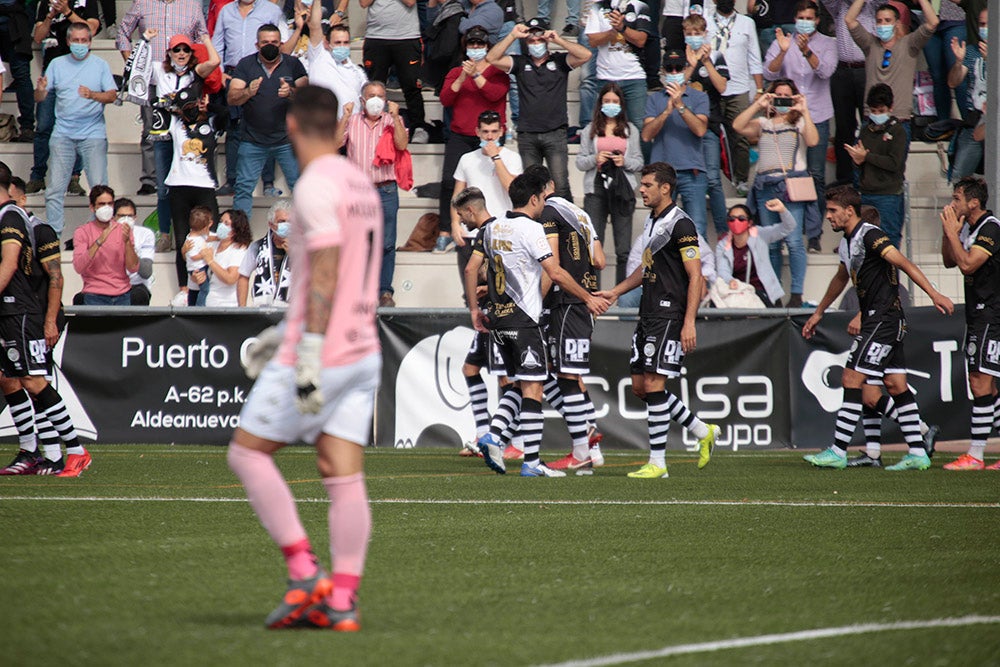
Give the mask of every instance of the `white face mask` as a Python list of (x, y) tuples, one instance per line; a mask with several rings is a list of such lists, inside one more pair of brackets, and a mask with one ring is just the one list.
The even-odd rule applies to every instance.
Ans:
[(113, 217), (113, 205), (104, 205), (99, 207), (95, 211), (95, 216), (98, 221), (103, 222), (109, 222)]
[(365, 108), (368, 114), (372, 116), (377, 116), (381, 114), (385, 107), (385, 102), (382, 98), (375, 96), (365, 101)]
[(119, 216), (117, 220), (119, 223), (127, 225), (134, 228), (135, 222), (135, 218), (131, 216)]

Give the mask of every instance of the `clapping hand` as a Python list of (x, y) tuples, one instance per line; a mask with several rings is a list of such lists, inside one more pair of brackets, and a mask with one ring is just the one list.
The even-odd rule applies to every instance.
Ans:
[(248, 87), (249, 91), (251, 97), (256, 95), (259, 90), (261, 85), (263, 81), (263, 77), (259, 77), (250, 82)]
[(616, 31), (623, 32), (625, 28), (625, 18), (623, 14), (616, 9), (611, 11), (607, 18), (609, 22)]
[(476, 73), (476, 65), (475, 61), (469, 60), (465, 60), (462, 64), (462, 74), (467, 77), (472, 78)]
[(960, 62), (964, 61), (967, 49), (967, 45), (965, 41), (961, 40), (957, 37), (952, 37), (950, 45), (956, 60)]
[(808, 35), (802, 34), (801, 33), (796, 35), (796, 42), (798, 47), (803, 54), (807, 54), (810, 50), (810, 46), (809, 44), (810, 40)]
[(851, 157), (855, 164), (860, 165), (865, 162), (869, 151), (864, 147), (860, 141), (856, 145), (844, 144), (844, 148)]
[(780, 27), (775, 29), (775, 40), (778, 44), (781, 52), (786, 53), (790, 47), (791, 43), (791, 36), (784, 32)]
[(47, 90), (47, 77), (41, 75), (37, 80), (36, 87), (36, 91), (41, 92)]

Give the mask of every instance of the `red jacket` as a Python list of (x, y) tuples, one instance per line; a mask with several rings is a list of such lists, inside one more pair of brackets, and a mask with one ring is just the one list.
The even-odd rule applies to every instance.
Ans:
[(453, 108), (451, 131), (466, 136), (475, 136), (479, 114), (487, 110), (494, 110), (500, 114), (502, 127), (506, 127), (506, 99), (510, 86), (510, 78), (508, 74), (493, 66), (488, 66), (483, 72), (486, 82), (481, 89), (471, 78), (466, 78), (457, 94), (452, 89), (452, 85), (458, 78), (462, 71), (461, 67), (452, 68), (445, 77), (440, 98), (443, 106)]
[(382, 166), (394, 163), (395, 174), (397, 186), (407, 191), (412, 189), (414, 182), (413, 175), (412, 158), (410, 153), (407, 149), (399, 150), (395, 147), (393, 127), (389, 127), (382, 135), (376, 148), (374, 160), (375, 166)]

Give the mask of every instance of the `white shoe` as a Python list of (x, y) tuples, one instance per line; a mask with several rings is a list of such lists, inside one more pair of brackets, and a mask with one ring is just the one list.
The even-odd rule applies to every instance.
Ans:
[(417, 127), (413, 132), (411, 137), (410, 142), (416, 144), (425, 144), (429, 142), (429, 136), (427, 130), (421, 127)]
[(593, 467), (600, 467), (605, 464), (605, 460), (599, 446), (596, 445), (589, 448), (589, 453), (590, 457)]
[(171, 300), (171, 306), (176, 307), (188, 307), (188, 292), (185, 290), (180, 290)]
[(559, 470), (553, 470), (543, 463), (539, 462), (535, 467), (527, 463), (523, 464), (520, 472), (520, 476), (525, 477), (552, 477), (550, 478), (566, 477), (566, 472)]

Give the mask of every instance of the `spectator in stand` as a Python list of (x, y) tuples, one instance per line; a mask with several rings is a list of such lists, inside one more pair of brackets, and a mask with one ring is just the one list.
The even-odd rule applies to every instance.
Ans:
[(773, 24), (759, 31), (758, 36), (761, 52), (766, 55), (776, 38), (778, 29), (787, 35), (796, 31), (796, 19), (798, 0), (769, 0), (765, 3), (754, 0), (747, 0), (747, 14), (752, 16), (758, 4), (766, 4), (768, 8), (768, 18)]
[[(761, 204), (776, 198), (782, 200), (796, 221), (796, 228), (783, 240), (771, 244), (771, 263), (776, 275), (781, 276), (782, 259), (781, 248), (782, 242), (787, 246), (791, 276), (791, 294), (786, 308), (801, 308), (807, 260), (803, 239), (803, 224), (806, 202), (789, 200), (786, 187), (786, 177), (808, 176), (806, 150), (818, 143), (819, 135), (811, 120), (808, 105), (792, 81), (780, 80), (772, 83), (769, 92), (759, 98), (733, 122), (734, 129), (758, 144), (759, 156), (755, 179), (747, 200), (747, 207), (758, 216), (761, 226), (780, 224), (779, 215)], [(757, 117), (763, 111), (763, 117)]]
[[(957, 59), (951, 45), (954, 39), (968, 40), (965, 11), (957, 3), (947, 0), (942, 0), (939, 4), (939, 21), (935, 30), (923, 50), (934, 87), (935, 108), (938, 120), (944, 120), (952, 118), (952, 97), (951, 88), (948, 84), (948, 73), (961, 59)], [(960, 104), (967, 94), (964, 78), (955, 89), (956, 99)]]
[[(979, 21), (979, 17), (982, 11), (988, 8), (988, 0), (950, 0), (964, 10), (966, 23), (967, 43), (973, 46), (978, 46), (980, 40)], [(981, 41), (986, 41), (984, 37)]]
[(228, 210), (222, 214), (215, 233), (218, 240), (218, 244), (210, 244), (201, 252), (212, 274), (211, 287), (205, 305), (209, 307), (239, 307), (238, 292), (239, 271), (249, 247), (253, 242), (251, 229), (246, 216), (242, 211)]
[[(887, 83), (893, 89), (893, 99), (908, 100), (913, 94), (916, 63), (923, 47), (933, 34), (938, 24), (938, 18), (929, 0), (918, 0), (924, 15), (924, 22), (916, 31), (902, 35), (899, 23), (900, 13), (893, 5), (881, 5), (876, 12), (876, 23), (874, 35), (862, 27), (857, 18), (866, 0), (855, 0), (845, 16), (845, 21), (854, 40), (866, 55), (866, 96), (873, 86), (879, 83)], [(896, 117), (903, 125), (909, 142), (911, 135), (910, 120), (912, 113), (912, 104), (900, 104), (895, 111)]]
[(372, 81), (363, 86), (360, 99), (363, 111), (357, 114), (353, 113), (354, 102), (348, 103), (340, 123), (348, 159), (360, 168), (371, 180), (380, 196), (383, 216), (383, 250), (380, 276), (379, 305), (385, 307), (395, 306), (392, 283), (395, 265), (397, 218), (399, 207), (399, 196), (394, 163), (380, 166), (375, 165), (376, 150), (383, 136), (391, 131), (396, 151), (406, 150), (408, 143), (408, 134), (397, 103), (388, 100), (385, 86), (382, 82)]
[[(570, 72), (590, 60), (590, 52), (587, 48), (565, 40), (549, 28), (547, 20), (533, 17), (526, 25), (518, 25), (487, 54), (487, 62), (516, 78), (520, 100), (520, 115), (518, 121), (518, 149), (525, 167), (546, 162), (555, 183), (557, 196), (572, 200), (569, 182), (567, 133), (568, 121), (567, 87)], [(514, 42), (523, 39), (527, 45), (528, 55), (504, 55)], [(553, 53), (549, 48), (549, 42), (566, 51)]]
[(83, 282), (83, 305), (116, 306), (131, 306), (129, 272), (137, 272), (140, 265), (132, 234), (132, 227), (114, 220), (114, 191), (106, 185), (97, 185), (89, 191), (90, 206), (94, 219), (77, 228), (73, 235), (73, 266)]
[(708, 95), (709, 103), (708, 128), (703, 138), (702, 143), (708, 186), (709, 207), (718, 238), (727, 233), (726, 220), (726, 200), (721, 181), (722, 175), (722, 154), (721, 141), (724, 119), (721, 99), (726, 90), (729, 79), (729, 72), (724, 56), (713, 49), (714, 40), (706, 39), (707, 24), (703, 16), (694, 14), (686, 18), (682, 24), (687, 65), (685, 72), (689, 85), (694, 89), (703, 91)]
[[(279, 29), (282, 53), (290, 54), (294, 47), (282, 11), (278, 5), (266, 0), (239, 0), (225, 5), (219, 9), (212, 39), (215, 49), (219, 53), (224, 70), (223, 79), (227, 87), (236, 67), (242, 59), (257, 52), (257, 32), (263, 25), (275, 25)], [(242, 110), (240, 106), (231, 106), (226, 143), (226, 183), (220, 190), (219, 195), (234, 195), (239, 151)], [(281, 196), (274, 188), (275, 172), (275, 160), (267, 159), (262, 175), (265, 196)]]
[[(71, 53), (67, 37), (71, 23), (85, 23), (90, 27), (92, 35), (96, 35), (101, 26), (98, 16), (98, 0), (56, 0), (52, 3), (38, 2), (37, 21), (34, 28), (33, 41), (43, 47), (43, 72), (54, 58)], [(49, 141), (55, 121), (55, 96), (47, 96), (35, 109), (36, 126), (33, 141), (33, 164), (27, 186), (27, 194), (33, 194), (44, 190), (49, 158)], [(71, 179), (67, 193), (82, 196), (86, 194), (79, 182), (83, 162), (78, 158), (73, 167)]]
[(425, 115), (421, 87), (421, 73), (423, 53), (416, 0), (360, 0), (361, 7), (367, 10), (367, 19), (363, 49), (364, 66), (369, 80), (387, 81), (390, 67), (394, 68), (403, 92), (411, 130), (411, 142), (416, 143), (427, 143), (429, 139), (425, 126)]
[[(854, 41), (846, 24), (845, 17), (852, 4), (852, 0), (822, 0), (834, 20), (837, 47), (838, 65), (830, 81), (831, 95), (834, 112), (835, 137), (833, 142), (836, 160), (836, 182), (843, 184), (854, 182), (855, 165), (849, 154), (843, 147), (856, 142), (859, 120), (864, 118), (866, 66), (864, 53)], [(875, 10), (883, 0), (870, 0), (861, 6), (857, 20), (866, 31), (875, 32)]]
[[(220, 58), (206, 32), (202, 39), (210, 55), (205, 62), (200, 62), (194, 53), (192, 41), (186, 35), (173, 35), (168, 43), (167, 54), (163, 62), (153, 62), (151, 83), (155, 86), (156, 98), (153, 104), (154, 127), (164, 129), (159, 133), (151, 133), (150, 139), (153, 143), (156, 166), (158, 226), (161, 234), (157, 248), (157, 252), (172, 252), (176, 246), (171, 235), (173, 212), (172, 198), (168, 194), (168, 185), (184, 185), (175, 174), (173, 179), (169, 178), (176, 153), (185, 151), (186, 146), (175, 143), (175, 135), (181, 143), (190, 138), (187, 133), (176, 126), (184, 122), (183, 116), (185, 107), (191, 123), (197, 116), (196, 106), (202, 94), (204, 80), (220, 65)], [(215, 136), (197, 135), (203, 145), (214, 144)], [(143, 36), (148, 42), (156, 37), (156, 29), (147, 29)], [(185, 228), (188, 210), (181, 210), (178, 224)], [(214, 158), (211, 168), (214, 174)]]
[(510, 86), (510, 77), (501, 70), (490, 65), (486, 59), (488, 40), (487, 32), (480, 28), (473, 28), (466, 33), (463, 39), (466, 59), (461, 66), (454, 68), (446, 75), (441, 94), (441, 102), (444, 108), (452, 110), (450, 133), (445, 148), (439, 203), (439, 233), (434, 252), (442, 253), (452, 249), (452, 243), (463, 244), (451, 237), (452, 223), (451, 202), (455, 189), (455, 168), (463, 155), (480, 147), (482, 140), (479, 135), (479, 120), (485, 111), (494, 111), (501, 128), (501, 138), (506, 124), (506, 96)]
[[(581, 0), (566, 0), (567, 11), (566, 20), (561, 33), (563, 37), (577, 37), (581, 34), (579, 25), (581, 18)], [(539, 0), (538, 5), (538, 17), (545, 20), (551, 26), (551, 10), (552, 0)]]
[[(487, 211), (499, 218), (512, 209), (508, 189), (512, 181), (523, 172), (522, 160), (518, 154), (500, 145), (500, 141), (503, 136), (503, 128), (499, 114), (491, 110), (480, 114), (477, 124), (477, 133), (482, 147), (469, 152), (462, 156), (454, 172), (455, 185), (454, 190), (457, 195), (468, 186), (480, 188), (485, 197)], [(472, 241), (476, 235), (476, 231), (467, 229), (453, 206), (449, 206), (452, 236), (457, 246), (457, 258), (460, 277), (464, 282), (464, 270), (473, 252)]]
[(188, 233), (181, 247), (186, 264), (186, 282), (181, 285), (181, 293), (174, 300), (173, 305), (179, 305), (183, 303), (180, 295), (185, 295), (187, 299), (187, 306), (205, 306), (211, 287), (210, 274), (207, 264), (205, 251), (211, 242), (218, 240), (211, 233), (210, 228), (215, 223), (213, 211), (203, 206), (195, 206), (190, 212), (188, 219)]
[(862, 128), (858, 144), (844, 146), (860, 170), (860, 190), (862, 203), (875, 207), (879, 212), (881, 219), (881, 227), (894, 247), (901, 248), (901, 240), (904, 217), (904, 185), (908, 146), (906, 134), (900, 122), (892, 115), (894, 107), (893, 89), (886, 84), (877, 84), (870, 89), (866, 101), (868, 112), (868, 123)]
[(363, 86), (368, 82), (364, 70), (350, 60), (350, 48), (351, 36), (347, 24), (341, 23), (330, 27), (328, 37), (324, 38), (322, 23), (322, 4), (315, 1), (310, 8), (309, 23), (309, 47), (307, 53), (307, 71), (309, 80), (312, 84), (322, 86), (332, 91), (338, 100), (339, 108), (339, 117), (343, 117), (346, 105), (360, 99)]
[[(138, 29), (141, 36), (148, 29), (156, 30), (156, 35), (150, 42), (152, 62), (161, 62), (165, 59), (169, 39), (176, 35), (186, 35), (193, 43), (200, 40), (207, 32), (200, 0), (134, 0), (121, 22), (116, 39), (116, 46), (126, 63), (132, 51), (131, 42), (132, 36)], [(142, 127), (141, 142), (142, 160), (139, 195), (157, 194), (155, 152), (149, 134), (152, 126), (153, 114), (151, 106), (141, 106)]]
[(662, 20), (660, 30), (664, 50), (683, 50), (685, 43), (685, 33), (684, 20), (690, 16), (704, 16), (705, 9), (703, 0), (663, 0), (662, 5)]
[(114, 220), (120, 224), (128, 225), (132, 231), (133, 242), (139, 261), (139, 265), (137, 271), (127, 271), (131, 285), (129, 296), (130, 306), (149, 306), (151, 297), (151, 288), (153, 281), (152, 273), (155, 256), (155, 234), (152, 230), (140, 224), (136, 227), (137, 208), (132, 200), (125, 198), (120, 198), (114, 201)]
[(0, 5), (0, 61), (8, 64), (13, 80), (12, 85), (16, 95), (19, 119), (19, 135), (15, 141), (27, 143), (33, 141), (35, 120), (30, 67), (32, 58), (32, 42), (31, 19), (23, 0), (1, 0)]
[(760, 227), (754, 224), (751, 212), (745, 205), (739, 204), (729, 209), (727, 222), (728, 233), (719, 240), (715, 252), (716, 261), (715, 265), (718, 277), (728, 283), (733, 290), (738, 286), (732, 281), (737, 280), (752, 285), (763, 303), (769, 307), (779, 307), (785, 294), (780, 281), (769, 260), (770, 247), (792, 233), (796, 227), (796, 221), (779, 198), (765, 202), (765, 209), (780, 216), (780, 224)]
[(677, 50), (664, 53), (662, 77), (664, 90), (651, 93), (647, 99), (641, 139), (653, 143), (650, 158), (651, 162), (669, 162), (676, 172), (676, 184), (671, 197), (680, 204), (703, 238), (707, 233), (706, 200), (708, 185), (702, 139), (707, 132), (710, 107), (708, 95), (687, 85), (685, 71), (689, 63), (683, 52)]
[(292, 200), (282, 199), (274, 203), (268, 211), (268, 231), (265, 236), (251, 243), (240, 267), (237, 285), (237, 297), (239, 307), (253, 305), (258, 307), (287, 306), (289, 286), (291, 282), (292, 272), (288, 262), (287, 251), (288, 236), (291, 229), (290, 217), (292, 206)]
[(496, 44), (500, 39), (500, 34), (504, 21), (504, 11), (495, 0), (469, 0), (470, 10), (468, 16), (461, 20), (458, 27), (461, 34), (466, 35), (468, 31), (475, 27), (481, 28), (487, 32), (489, 44)]
[(654, 32), (653, 19), (646, 4), (640, 0), (596, 0), (590, 10), (585, 31), (591, 47), (598, 50), (596, 62), (597, 87), (602, 87), (608, 83), (618, 83), (624, 94), (628, 117), (636, 120), (644, 117), (647, 89), (646, 75), (640, 56), (650, 35)]
[[(582, 0), (581, 9), (580, 29), (577, 40), (580, 45), (587, 47), (591, 54), (590, 60), (579, 69), (578, 93), (579, 97), (579, 109), (577, 123), (577, 127), (581, 128), (588, 124), (598, 96), (598, 87), (596, 73), (596, 65), (598, 50), (590, 44), (589, 37), (586, 33), (585, 29), (593, 4), (598, 0)], [(579, 141), (579, 134), (570, 140), (572, 142)]]
[[(632, 217), (635, 207), (634, 189), (638, 182), (636, 175), (643, 165), (639, 129), (629, 121), (624, 104), (624, 94), (616, 83), (608, 83), (600, 91), (599, 102), (592, 111), (592, 120), (581, 132), (580, 148), (576, 158), (576, 168), (584, 173), (584, 210), (590, 217), (602, 245), (607, 246), (605, 231), (610, 216), (616, 257), (616, 284), (624, 280), (632, 233)], [(630, 205), (619, 201), (613, 208), (609, 199), (615, 194), (607, 188), (605, 179), (599, 177), (599, 171), (605, 174), (609, 162), (622, 171), (633, 191)]]
[[(709, 16), (708, 33), (713, 35), (713, 49), (725, 58), (730, 76), (725, 95), (721, 98), (723, 111), (727, 126), (732, 130), (735, 118), (744, 112), (750, 103), (751, 90), (756, 89), (757, 100), (764, 91), (761, 55), (755, 23), (752, 19), (735, 11), (735, 0), (717, 0), (715, 14)], [(733, 131), (729, 133), (730, 159), (733, 181), (738, 193), (743, 196), (748, 190), (750, 142), (740, 133)]]
[(46, 216), (49, 224), (60, 235), (64, 227), (63, 211), (65, 194), (78, 156), (82, 159), (88, 182), (93, 186), (107, 183), (107, 155), (108, 145), (104, 114), (105, 105), (113, 103), (117, 95), (117, 89), (108, 64), (99, 57), (90, 53), (91, 41), (91, 28), (85, 23), (73, 23), (66, 34), (72, 53), (53, 59), (38, 82), (35, 91), (35, 100), (40, 103), (50, 96), (55, 98), (55, 123), (49, 142), (51, 166), (50, 184), (46, 191)]
[(977, 31), (978, 45), (973, 45), (953, 36), (951, 44), (956, 60), (948, 75), (947, 83), (951, 88), (964, 89), (964, 95), (955, 94), (964, 120), (956, 140), (955, 155), (950, 181), (954, 183), (977, 172), (982, 161), (984, 152), (984, 141), (975, 139), (976, 129), (984, 119), (987, 100), (987, 81), (986, 76), (988, 45), (988, 10), (984, 9), (979, 13)]
[(233, 72), (227, 96), (229, 105), (242, 107), (243, 117), (241, 122), (234, 207), (252, 216), (252, 193), (263, 171), (267, 158), (273, 156), (282, 169), (289, 187), (293, 189), (299, 175), (298, 166), (289, 141), (285, 120), (293, 89), (308, 84), (306, 72), (299, 59), (280, 53), (280, 32), (275, 25), (265, 25), (257, 30), (258, 52), (242, 59)]
[(829, 121), (834, 116), (829, 81), (837, 68), (837, 49), (835, 39), (818, 33), (819, 8), (813, 0), (798, 0), (795, 4), (795, 35), (786, 33), (779, 27), (775, 32), (776, 37), (765, 57), (764, 78), (768, 80), (791, 79), (805, 98), (819, 135), (818, 143), (807, 150), (807, 164), (817, 192), (817, 204), (807, 206), (804, 223), (809, 252), (817, 253), (821, 251), (820, 238), (822, 234), (825, 211), (821, 213), (818, 202), (825, 201), (826, 159), (829, 142)]

